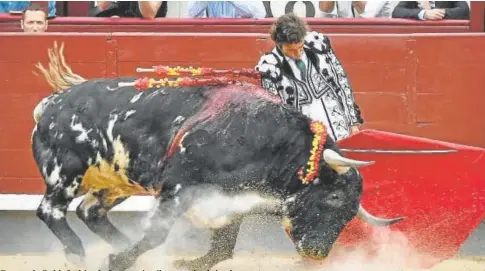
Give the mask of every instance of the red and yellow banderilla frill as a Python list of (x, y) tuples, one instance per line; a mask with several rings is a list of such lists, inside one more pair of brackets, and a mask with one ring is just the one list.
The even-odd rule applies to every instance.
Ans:
[(310, 153), (310, 157), (307, 164), (307, 169), (305, 175), (302, 167), (298, 172), (298, 176), (300, 180), (301, 180), (303, 184), (308, 184), (315, 179), (319, 172), (319, 167), (324, 145), (326, 141), (327, 136), (327, 132), (323, 123), (320, 121), (313, 120), (310, 126), (312, 133), (313, 131), (314, 137), (312, 143), (312, 149)]

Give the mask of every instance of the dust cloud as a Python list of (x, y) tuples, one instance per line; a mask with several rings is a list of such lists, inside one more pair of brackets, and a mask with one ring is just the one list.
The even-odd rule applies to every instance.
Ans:
[[(331, 257), (324, 265), (313, 264), (305, 262), (294, 252), (275, 252), (268, 249), (266, 253), (236, 250), (234, 258), (220, 263), (210, 270), (225, 271), (247, 271), (251, 270), (268, 271), (290, 270), (295, 271), (303, 270), (326, 271), (485, 271), (485, 261), (466, 259), (451, 259), (440, 263), (428, 269), (420, 268), (419, 263), (430, 259), (429, 255), (420, 254), (410, 246), (405, 236), (401, 233), (383, 228), (378, 228), (373, 234), (372, 242), (375, 253), (370, 257), (364, 248), (358, 246), (341, 254), (337, 251), (335, 257)], [(10, 271), (65, 270), (107, 270), (105, 263), (108, 255), (114, 252), (112, 248), (103, 241), (86, 244), (86, 267), (76, 266), (67, 262), (57, 243), (55, 251), (43, 254), (31, 255), (25, 254), (0, 256), (0, 270)], [(188, 213), (188, 220), (197, 223), (196, 227), (210, 224), (210, 220), (219, 223), (225, 223), (232, 215), (248, 210), (248, 206), (262, 206), (268, 204), (268, 200), (253, 194), (233, 197), (221, 194), (217, 189), (205, 188), (197, 190), (205, 195), (202, 199), (192, 191), (188, 191), (193, 197), (195, 203)], [(192, 227), (189, 223), (176, 223), (172, 228), (166, 243), (157, 248), (142, 255), (130, 270), (135, 271), (181, 271), (185, 269), (175, 269), (172, 265), (172, 261), (180, 259), (192, 259), (202, 256), (206, 251), (195, 253), (191, 251), (173, 251), (170, 247), (170, 242), (180, 244), (186, 242), (190, 248), (190, 241), (180, 237)], [(149, 218), (154, 212), (148, 212), (140, 223), (141, 229), (149, 226)], [(155, 222), (160, 226), (166, 227), (163, 220)], [(283, 234), (282, 230), (278, 232), (272, 232), (273, 235)], [(134, 237), (130, 235), (134, 240), (138, 240), (141, 236)], [(202, 236), (194, 236), (196, 240)]]
[[(237, 253), (233, 259), (222, 262), (210, 270), (225, 271), (246, 271), (250, 270), (267, 271), (275, 271), (284, 270), (301, 271), (305, 270), (318, 271), (437, 271), (485, 271), (485, 261), (476, 261), (465, 259), (452, 259), (444, 261), (428, 269), (410, 268), (400, 268), (398, 263), (394, 266), (389, 259), (381, 259), (388, 253), (383, 253), (376, 258), (370, 261), (366, 260), (362, 257), (355, 254), (351, 255), (340, 261), (323, 266), (309, 266), (301, 263), (300, 259), (295, 255), (272, 255), (271, 253), (259, 254), (253, 254), (244, 252)], [(11, 271), (36, 270), (69, 270), (73, 271), (82, 270), (100, 270), (104, 271), (108, 269), (101, 269), (102, 265), (107, 255), (111, 250), (104, 245), (89, 246), (88, 251), (88, 264), (83, 268), (66, 262), (61, 252), (41, 255), (26, 255), (0, 256), (1, 269)], [(195, 258), (196, 255), (165, 255), (158, 253), (149, 252), (139, 258), (137, 262), (129, 271), (190, 271), (183, 269), (175, 269), (172, 265), (172, 261), (183, 258)]]
[(389, 271), (412, 270), (425, 270), (420, 268), (422, 262), (433, 260), (429, 255), (420, 254), (411, 247), (404, 234), (396, 231), (391, 231), (387, 228), (375, 228), (372, 237), (371, 241), (374, 252), (370, 257), (364, 247), (358, 246), (342, 255), (336, 256), (336, 259), (332, 260), (325, 269), (327, 271)]

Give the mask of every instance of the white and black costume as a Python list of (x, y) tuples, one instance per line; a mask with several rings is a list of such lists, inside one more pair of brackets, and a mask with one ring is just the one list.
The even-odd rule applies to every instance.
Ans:
[(279, 95), (285, 103), (293, 107), (313, 119), (323, 121), (328, 128), (330, 136), (337, 141), (350, 135), (350, 126), (364, 123), (359, 108), (355, 102), (353, 92), (345, 72), (339, 60), (332, 49), (329, 38), (318, 32), (308, 32), (304, 40), (304, 53), (301, 59), (305, 65), (300, 70), (295, 60), (286, 57), (277, 46), (269, 53), (262, 56), (255, 69), (261, 73), (262, 77), (261, 85), (273, 93)]

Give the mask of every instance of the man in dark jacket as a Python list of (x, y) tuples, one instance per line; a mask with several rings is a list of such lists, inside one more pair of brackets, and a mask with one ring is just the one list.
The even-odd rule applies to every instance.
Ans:
[(423, 20), (441, 20), (445, 19), (452, 20), (468, 20), (470, 16), (470, 12), (468, 4), (466, 1), (400, 1), (393, 11), (392, 16), (394, 18), (399, 18)]
[(102, 1), (98, 1), (95, 11), (92, 11), (93, 16), (98, 17), (135, 17), (149, 19), (157, 18), (162, 17), (166, 17), (167, 9), (167, 1)]

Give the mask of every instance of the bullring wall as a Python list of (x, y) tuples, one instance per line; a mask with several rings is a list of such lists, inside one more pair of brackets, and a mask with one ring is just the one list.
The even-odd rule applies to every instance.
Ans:
[[(332, 44), (348, 73), (358, 102), (362, 110), (366, 128), (388, 131), (481, 147), (485, 147), (485, 52), (485, 34), (464, 34), (330, 34)], [(32, 112), (35, 105), (52, 91), (44, 80), (33, 73), (36, 62), (47, 63), (47, 50), (55, 42), (65, 42), (65, 58), (75, 72), (87, 78), (127, 76), (146, 76), (135, 72), (136, 67), (148, 67), (154, 65), (185, 65), (221, 68), (252, 68), (263, 53), (271, 49), (272, 45), (265, 34), (252, 34), (182, 33), (49, 33), (33, 36), (16, 33), (2, 33), (0, 37), (0, 81), (2, 86), (0, 103), (0, 193), (42, 194), (44, 187), (31, 155), (30, 138), (33, 125)]]

